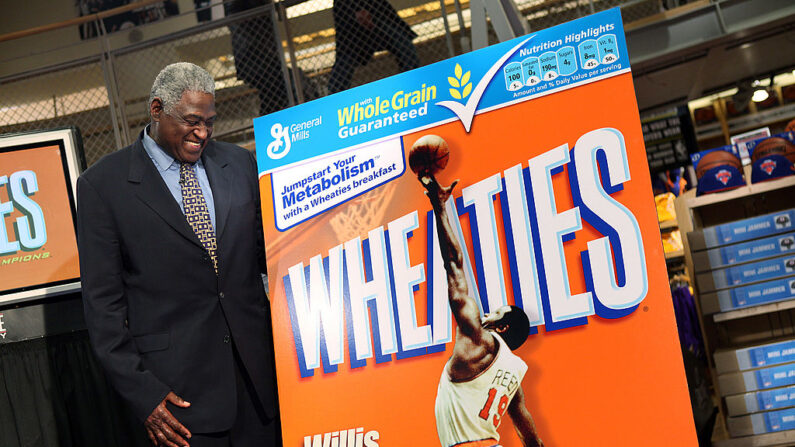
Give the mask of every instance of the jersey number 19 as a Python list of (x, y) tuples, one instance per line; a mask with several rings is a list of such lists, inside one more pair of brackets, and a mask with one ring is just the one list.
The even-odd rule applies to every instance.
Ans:
[[(507, 395), (502, 395), (499, 400), (496, 411), (496, 414), (493, 415), (492, 422), (495, 428), (500, 426), (501, 419), (508, 407), (509, 399)], [(483, 408), (479, 413), (479, 417), (484, 420), (488, 421), (497, 392), (497, 388), (491, 388), (488, 393), (488, 397)]]

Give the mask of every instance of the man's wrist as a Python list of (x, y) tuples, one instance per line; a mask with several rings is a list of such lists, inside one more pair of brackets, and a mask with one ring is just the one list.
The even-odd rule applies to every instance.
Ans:
[(166, 396), (172, 391), (169, 389), (165, 389), (165, 391), (161, 391), (160, 393), (156, 394), (154, 399), (158, 399), (154, 402), (150, 401), (146, 405), (149, 409), (147, 413), (142, 417), (138, 417), (144, 421), (157, 409), (157, 408), (166, 398)]

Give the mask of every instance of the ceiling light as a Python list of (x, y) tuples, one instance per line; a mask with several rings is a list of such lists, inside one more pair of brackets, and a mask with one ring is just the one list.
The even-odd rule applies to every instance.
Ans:
[(762, 102), (768, 99), (769, 95), (768, 91), (765, 89), (757, 89), (753, 94), (752, 99), (751, 97), (752, 101), (757, 102), (757, 103)]

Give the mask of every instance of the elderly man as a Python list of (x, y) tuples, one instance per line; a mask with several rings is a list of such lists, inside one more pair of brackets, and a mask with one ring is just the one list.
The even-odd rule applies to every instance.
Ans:
[(214, 102), (214, 80), (204, 69), (186, 62), (167, 66), (156, 76), (149, 99), (150, 122), (132, 145), (104, 157), (78, 179), (78, 233), (85, 316), (93, 347), (111, 382), (144, 425), (152, 444), (172, 446), (192, 445), (274, 446), (277, 434), (272, 341), (269, 310), (261, 275), (265, 270), (256, 163), (251, 153), (239, 147), (210, 140), (216, 116)]

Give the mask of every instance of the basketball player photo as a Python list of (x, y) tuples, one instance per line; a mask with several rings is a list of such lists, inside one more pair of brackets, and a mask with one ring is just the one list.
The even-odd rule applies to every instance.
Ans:
[(445, 167), (450, 154), (447, 143), (436, 135), (426, 135), (415, 142), (409, 156), (410, 167), (417, 175), (433, 208), (444, 267), (447, 273), (449, 303), (457, 328), (452, 355), (445, 365), (439, 382), (435, 405), (435, 412), (437, 431), (442, 447), (485, 447), (498, 446), (499, 434), (497, 430), (505, 416), (510, 417), (523, 446), (543, 446), (532, 418), (526, 407), (521, 382), (527, 370), (526, 362), (512, 352), (524, 343), (529, 333), (529, 321), (524, 311), (515, 306), (503, 306), (481, 318), (479, 307), (469, 293), (463, 265), (463, 253), (449, 222), (445, 204), (452, 195), (456, 182), (446, 188), (440, 185), (433, 175)]

